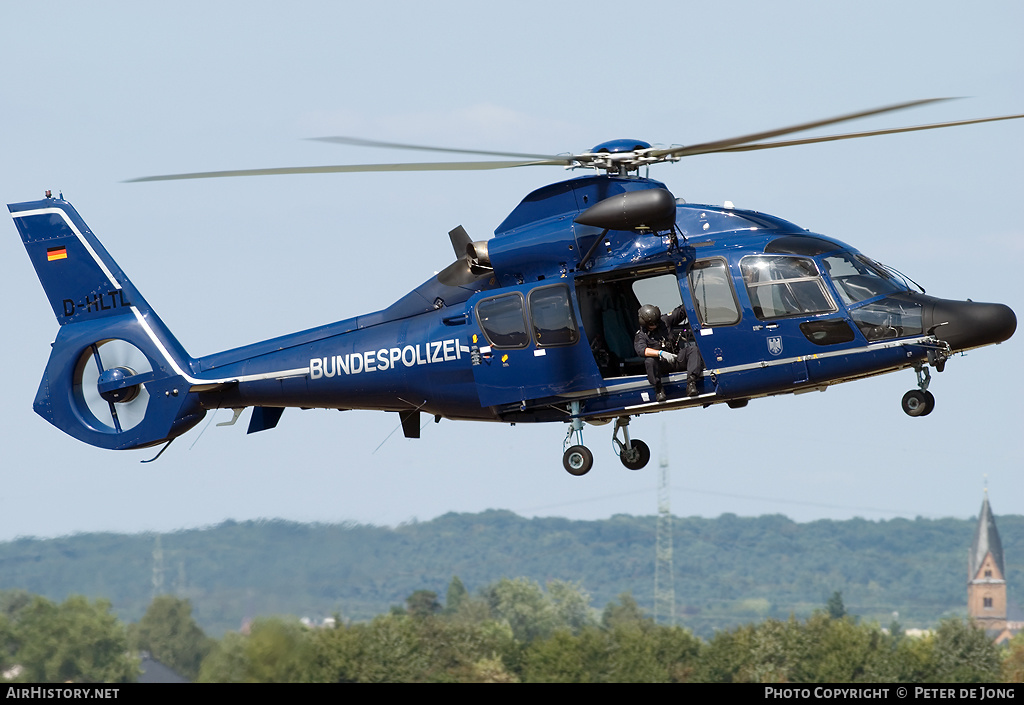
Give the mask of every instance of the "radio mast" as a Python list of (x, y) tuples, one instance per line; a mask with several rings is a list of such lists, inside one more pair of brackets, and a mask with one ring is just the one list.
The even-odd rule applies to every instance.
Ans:
[(661, 449), (659, 464), (658, 503), (658, 513), (656, 529), (656, 554), (654, 600), (654, 622), (675, 627), (675, 604), (673, 558), (672, 521), (670, 506), (670, 477), (666, 431), (663, 422)]

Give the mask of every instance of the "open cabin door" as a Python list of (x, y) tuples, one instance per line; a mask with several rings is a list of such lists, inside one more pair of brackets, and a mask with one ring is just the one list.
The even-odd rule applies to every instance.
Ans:
[(567, 283), (538, 283), (505, 289), (499, 294), (477, 294), (471, 301), (471, 344), (479, 350), (479, 364), (474, 361), (473, 370), (481, 405), (486, 406), (528, 402), (535, 399), (599, 388), (601, 379), (586, 337), (580, 327), (578, 311)]
[(638, 311), (643, 304), (657, 305), (665, 315), (683, 303), (675, 264), (663, 264), (657, 266), (619, 270), (576, 277), (576, 292), (584, 326), (596, 365), (602, 378), (607, 379), (635, 375), (645, 375), (644, 360), (634, 351), (634, 340), (638, 327)]

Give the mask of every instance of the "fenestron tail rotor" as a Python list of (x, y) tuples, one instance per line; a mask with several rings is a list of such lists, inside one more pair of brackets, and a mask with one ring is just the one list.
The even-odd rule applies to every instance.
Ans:
[(79, 413), (97, 430), (113, 433), (121, 433), (135, 427), (144, 420), (149, 400), (149, 394), (143, 383), (130, 384), (132, 379), (152, 372), (152, 365), (142, 350), (122, 339), (109, 339), (95, 342), (82, 352), (75, 370), (74, 387)]

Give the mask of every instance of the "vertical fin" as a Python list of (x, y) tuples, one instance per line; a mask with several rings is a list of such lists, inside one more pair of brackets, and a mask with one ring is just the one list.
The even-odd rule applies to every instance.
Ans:
[(417, 410), (405, 410), (399, 412), (404, 435), (407, 438), (420, 438), (420, 412)]
[(95, 446), (114, 449), (142, 448), (165, 442), (187, 431), (205, 415), (196, 395), (189, 393), (194, 363), (69, 202), (48, 197), (40, 201), (12, 204), (8, 207), (60, 327), (36, 397), (35, 411), (66, 433)]

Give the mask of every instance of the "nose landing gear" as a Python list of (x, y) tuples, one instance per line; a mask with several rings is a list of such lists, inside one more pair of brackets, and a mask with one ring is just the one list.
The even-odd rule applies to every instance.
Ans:
[(904, 412), (911, 417), (926, 416), (934, 409), (935, 400), (933, 394), (925, 390), (911, 390), (906, 393), (903, 398), (901, 403)]
[(904, 412), (911, 417), (917, 417), (926, 416), (931, 413), (935, 405), (935, 398), (927, 389), (930, 382), (930, 372), (927, 366), (920, 364), (916, 368), (919, 389), (908, 391), (902, 398), (901, 405)]

